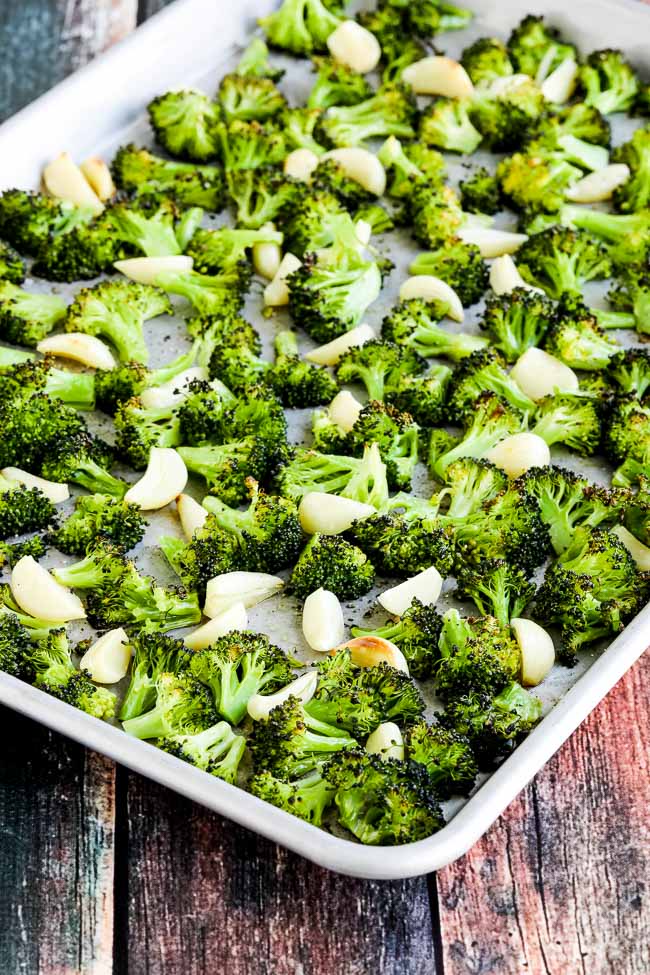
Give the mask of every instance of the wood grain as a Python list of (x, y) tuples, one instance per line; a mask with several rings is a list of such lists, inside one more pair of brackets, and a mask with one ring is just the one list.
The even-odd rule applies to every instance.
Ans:
[(626, 676), (497, 823), (466, 857), (438, 874), (437, 880), (445, 975), (547, 975), (646, 975), (650, 970), (650, 833), (648, 823), (650, 784), (647, 728), (650, 722), (650, 659), (646, 657)]
[(0, 739), (3, 743), (2, 766), (0, 781), (0, 844), (2, 872), (0, 886), (0, 971), (5, 975), (106, 975), (112, 971), (113, 920), (113, 898), (114, 766), (107, 758), (91, 753), (6, 709), (0, 709)]
[(300, 975), (432, 975), (436, 972), (426, 879), (392, 883), (367, 883), (331, 874), (137, 776), (130, 776), (128, 799), (129, 828), (128, 975), (209, 975), (222, 972), (231, 975)]

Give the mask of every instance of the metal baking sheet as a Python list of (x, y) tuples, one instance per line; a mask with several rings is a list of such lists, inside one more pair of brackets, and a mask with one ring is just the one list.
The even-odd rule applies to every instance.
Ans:
[[(455, 799), (444, 806), (449, 822), (439, 833), (425, 840), (397, 848), (371, 848), (318, 829), (222, 781), (214, 779), (145, 743), (128, 737), (118, 726), (98, 721), (7, 675), (0, 674), (1, 702), (155, 780), (330, 869), (364, 878), (393, 879), (419, 875), (443, 867), (466, 852), (650, 644), (650, 605), (606, 648), (583, 654), (576, 669), (557, 668), (535, 692), (542, 699), (545, 716), (536, 729), (492, 775), (482, 777), (468, 800)], [(44, 163), (64, 148), (79, 160), (92, 153), (110, 158), (117, 146), (127, 141), (152, 142), (143, 110), (151, 96), (173, 87), (196, 86), (210, 92), (233, 63), (259, 17), (275, 6), (273, 0), (241, 0), (236, 6), (213, 0), (178, 0), (97, 61), (78, 72), (0, 127), (0, 188), (37, 186)], [(540, 0), (535, 7), (585, 50), (606, 46), (620, 46), (646, 75), (650, 75), (649, 10), (634, 0), (575, 0), (568, 8), (550, 0)], [(503, 0), (497, 6), (485, 0), (467, 0), (478, 16), (468, 31), (440, 36), (437, 46), (454, 57), (476, 37), (491, 34), (504, 37), (529, 10), (527, 0)], [(303, 643), (295, 601), (281, 596), (251, 610), (251, 626), (307, 660), (316, 658)], [(161, 533), (180, 533), (174, 514), (169, 510), (155, 515), (142, 545), (134, 552), (139, 566), (165, 582), (173, 577), (155, 543)], [(154, 366), (171, 360), (187, 346), (180, 317), (148, 324), (147, 337)], [(402, 238), (389, 250), (396, 264), (379, 301), (369, 310), (368, 321), (378, 327), (384, 312), (394, 301), (413, 253), (413, 244)], [(309, 65), (288, 59), (282, 86), (294, 104), (309, 90)], [(275, 329), (286, 324), (281, 315), (269, 324), (261, 315), (261, 285), (254, 285), (246, 310), (269, 350)], [(346, 622), (378, 621), (373, 594), (346, 608)], [(555, 449), (552, 457), (603, 481), (607, 470)], [(311, 411), (294, 411), (290, 433), (296, 442), (306, 437)], [(615, 121), (615, 141), (622, 141), (634, 125), (625, 119)], [(449, 159), (451, 182), (463, 175), (465, 159)], [(453, 604), (453, 583), (447, 582), (441, 600), (442, 608)], [(592, 305), (602, 300), (603, 288), (596, 286), (587, 296)], [(49, 552), (46, 566), (72, 560)], [(97, 416), (97, 428), (105, 434), (111, 425)], [(473, 309), (469, 329), (474, 328), (481, 307)], [(27, 282), (40, 290), (51, 287), (45, 282)], [(69, 295), (74, 288), (56, 286), (59, 292)], [(437, 702), (428, 694), (428, 703), (433, 711)], [(201, 498), (201, 484), (192, 487)], [(478, 152), (471, 164), (482, 162)]]

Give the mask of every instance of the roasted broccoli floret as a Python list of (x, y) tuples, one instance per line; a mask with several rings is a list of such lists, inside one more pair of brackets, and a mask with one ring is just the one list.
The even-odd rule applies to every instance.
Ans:
[(456, 460), (447, 467), (445, 473), (445, 488), (431, 502), (439, 506), (446, 501), (445, 517), (451, 522), (464, 520), (480, 509), (483, 504), (495, 498), (508, 487), (508, 478), (501, 470), (487, 460), (465, 457)]
[(219, 152), (217, 129), (221, 116), (219, 105), (205, 94), (195, 90), (171, 91), (156, 97), (150, 102), (147, 108), (149, 119), (157, 140), (172, 156), (193, 162), (201, 163), (216, 158)]
[(391, 576), (406, 577), (416, 574), (434, 565), (443, 576), (449, 574), (453, 561), (453, 541), (450, 529), (443, 519), (438, 519), (436, 508), (426, 503), (416, 504), (398, 495), (391, 502), (391, 510), (354, 522), (350, 534), (354, 541), (371, 559), (381, 573)]
[(334, 800), (337, 807), (339, 822), (363, 843), (370, 845), (396, 845), (424, 839), (443, 827), (444, 818), (424, 768), (416, 763), (382, 759), (359, 750), (336, 756), (324, 767), (324, 777), (336, 790)]
[(558, 226), (554, 226), (528, 238), (517, 253), (517, 267), (525, 280), (543, 289), (549, 297), (558, 300), (566, 293), (581, 295), (584, 283), (608, 277), (611, 271), (610, 257), (603, 244), (586, 232)]
[(416, 352), (405, 345), (399, 345), (394, 342), (373, 340), (358, 347), (354, 347), (345, 352), (338, 362), (337, 377), (341, 382), (362, 382), (371, 400), (383, 401), (387, 388), (396, 384), (400, 377), (405, 374), (416, 375), (423, 372), (426, 367), (424, 359)]
[(462, 51), (461, 63), (475, 86), (483, 88), (489, 87), (497, 78), (508, 77), (515, 72), (507, 49), (503, 42), (493, 37), (481, 37)]
[(296, 598), (304, 599), (311, 593), (320, 588), (334, 592), (340, 599), (352, 600), (366, 594), (374, 585), (375, 569), (365, 553), (359, 548), (337, 535), (330, 536), (315, 533), (302, 551), (290, 577), (289, 585)]
[(617, 399), (608, 411), (603, 440), (606, 455), (620, 465), (613, 475), (612, 483), (619, 487), (629, 487), (648, 476), (650, 469), (650, 404), (639, 402), (633, 395)]
[(555, 393), (539, 400), (534, 416), (534, 423), (531, 428), (533, 433), (542, 438), (548, 445), (561, 444), (584, 456), (591, 456), (598, 450), (601, 438), (601, 422), (602, 406), (596, 398), (572, 393)]
[(48, 546), (43, 537), (36, 535), (24, 541), (15, 543), (0, 542), (0, 565), (3, 567), (8, 566), (12, 568), (24, 557), (29, 556), (38, 561), (46, 554)]
[(20, 623), (17, 617), (10, 613), (3, 613), (0, 617), (0, 671), (9, 675), (26, 680), (33, 679), (33, 669), (29, 658), (33, 650), (32, 642), (29, 630)]
[(222, 170), (218, 166), (198, 165), (166, 159), (155, 155), (148, 150), (131, 143), (118, 149), (111, 165), (113, 177), (118, 187), (136, 197), (145, 197), (159, 201), (169, 199), (181, 206), (195, 206), (216, 212), (222, 209), (224, 202), (224, 183)]
[(475, 401), (473, 413), (466, 416), (467, 424), (461, 439), (449, 437), (448, 433), (441, 437), (439, 431), (434, 430), (430, 439), (428, 462), (433, 475), (444, 481), (446, 468), (457, 459), (468, 457), (477, 459), (485, 457), (496, 444), (507, 437), (525, 429), (525, 419), (520, 412), (510, 406), (493, 393), (484, 393)]
[(139, 396), (147, 389), (151, 389), (167, 383), (183, 373), (195, 364), (196, 354), (194, 347), (167, 365), (155, 370), (150, 370), (142, 363), (131, 360), (120, 364), (111, 369), (97, 369), (94, 375), (95, 398), (97, 407), (109, 415), (114, 415), (119, 405)]
[(162, 750), (177, 757), (214, 776), (231, 783), (236, 781), (238, 770), (246, 748), (246, 740), (243, 736), (235, 734), (227, 722), (222, 721), (205, 730), (192, 734), (171, 734), (159, 740), (157, 744)]
[(386, 468), (389, 486), (396, 489), (409, 489), (418, 456), (418, 426), (414, 423), (410, 414), (400, 412), (395, 408), (372, 399), (361, 411), (353, 427), (341, 442), (344, 452), (349, 452), (355, 456), (363, 456), (367, 444), (376, 444)]
[(609, 360), (607, 371), (607, 378), (614, 383), (621, 394), (634, 396), (642, 402), (650, 390), (650, 351), (642, 348), (631, 348), (619, 352)]
[(155, 705), (157, 693), (156, 688), (159, 680), (163, 674), (176, 675), (188, 668), (192, 654), (181, 641), (160, 633), (140, 633), (130, 638), (134, 654), (129, 683), (119, 714), (120, 721), (124, 721), (138, 716), (149, 711)]
[[(509, 630), (509, 620), (504, 624), (491, 616), (484, 616), (476, 619), (462, 617), (457, 610), (451, 609), (444, 614), (438, 647), (439, 659), (436, 669), (436, 684), (438, 692), (444, 700), (452, 700), (473, 692), (496, 694), (517, 676), (520, 666), (520, 655), (519, 646)], [(488, 602), (495, 600), (501, 603), (503, 611), (507, 617), (509, 600), (502, 581), (495, 586), (502, 591), (486, 598)], [(471, 588), (481, 600), (478, 590), (481, 584), (478, 579), (470, 579)]]
[(0, 408), (0, 419), (3, 435), (0, 445), (0, 466), (18, 466), (29, 471), (38, 472), (44, 456), (53, 448), (73, 439), (79, 434), (86, 434), (86, 423), (77, 411), (42, 392), (27, 393), (14, 389), (5, 389)]
[(253, 775), (247, 785), (248, 790), (254, 795), (316, 826), (322, 825), (323, 815), (333, 801), (335, 790), (322, 776), (318, 769), (287, 781), (277, 777), (267, 770), (263, 769)]
[(493, 151), (515, 151), (531, 135), (544, 113), (546, 104), (540, 89), (532, 79), (523, 79), (519, 76), (514, 78), (512, 82), (501, 85), (496, 92), (491, 88), (486, 91), (478, 91), (468, 105), (469, 115), (471, 121), (481, 135), (487, 147)]
[(9, 189), (0, 194), (0, 236), (19, 251), (30, 256), (39, 257), (45, 249), (53, 246), (62, 237), (71, 233), (77, 228), (87, 226), (93, 218), (93, 211), (42, 194), (18, 189)]
[(388, 389), (386, 394), (387, 402), (396, 409), (409, 414), (415, 422), (423, 427), (430, 427), (442, 422), (446, 414), (446, 404), (449, 385), (453, 371), (448, 367), (441, 365), (433, 365), (426, 374), (416, 376), (402, 375), (397, 382)]
[(438, 642), (442, 625), (442, 618), (433, 606), (425, 605), (416, 597), (401, 617), (380, 627), (370, 630), (356, 627), (351, 630), (354, 637), (362, 636), (383, 638), (396, 644), (405, 656), (412, 676), (421, 679), (427, 679), (433, 677), (439, 656), (438, 649)]
[(56, 630), (24, 650), (26, 659), (35, 676), (34, 683), (36, 687), (69, 704), (95, 717), (102, 719), (111, 719), (115, 712), (116, 700), (115, 695), (105, 688), (96, 687), (91, 681), (88, 672), (77, 670), (72, 660), (71, 650), (64, 630)]
[(306, 108), (325, 110), (333, 106), (345, 106), (354, 105), (364, 101), (373, 95), (372, 88), (365, 77), (346, 65), (339, 62), (330, 57), (315, 57), (313, 60), (316, 76), (306, 103)]
[(234, 441), (218, 444), (210, 444), (194, 447), (180, 447), (178, 451), (190, 471), (199, 475), (205, 479), (211, 493), (222, 500), (226, 504), (235, 505), (244, 501), (247, 496), (246, 479), (250, 477), (257, 481), (264, 481), (268, 472), (270, 460), (268, 447), (262, 437), (250, 434)]
[(260, 230), (273, 221), (283, 221), (289, 209), (295, 205), (300, 195), (304, 191), (301, 184), (284, 175), (281, 171), (271, 166), (267, 166), (257, 169), (243, 169), (227, 173), (228, 195), (233, 206), (237, 227), (249, 230)]
[(298, 448), (291, 459), (281, 470), (276, 478), (279, 491), (284, 496), (298, 500), (308, 493), (314, 491), (337, 494), (381, 508), (389, 498), (386, 471), (377, 445), (373, 444), (365, 449), (363, 458), (326, 454), (313, 450)]
[(584, 176), (582, 170), (555, 151), (546, 149), (537, 142), (528, 146), (525, 152), (518, 152), (500, 162), (497, 168), (497, 177), (502, 195), (512, 208), (530, 215), (539, 212), (552, 213), (560, 209), (564, 203), (568, 190)]
[(404, 346), (423, 356), (440, 356), (448, 358), (455, 362), (461, 360), (477, 350), (485, 348), (488, 344), (485, 338), (465, 333), (448, 332), (437, 323), (446, 315), (446, 306), (436, 302), (429, 302), (419, 299), (413, 299), (399, 303), (382, 322), (382, 340)]
[(40, 473), (47, 479), (62, 483), (70, 482), (85, 488), (92, 493), (105, 494), (117, 498), (122, 498), (128, 487), (126, 482), (111, 475), (108, 469), (112, 460), (112, 452), (104, 442), (85, 433), (80, 432), (68, 438), (52, 443), (42, 460)]
[(584, 96), (582, 100), (588, 106), (593, 106), (604, 115), (627, 111), (631, 108), (639, 91), (640, 83), (635, 71), (619, 51), (610, 49), (604, 49), (591, 53), (579, 70), (579, 83)]
[(624, 517), (625, 527), (639, 540), (646, 546), (650, 546), (650, 479), (642, 476), (639, 480), (639, 490), (627, 503)]
[(186, 254), (193, 258), (193, 266), (196, 271), (207, 274), (217, 274), (229, 267), (237, 264), (246, 257), (246, 252), (256, 244), (269, 243), (281, 244), (283, 238), (281, 233), (268, 228), (257, 230), (237, 229), (225, 227), (217, 229), (198, 229), (186, 248)]
[(275, 67), (269, 62), (269, 50), (263, 40), (258, 37), (253, 37), (242, 55), (237, 67), (237, 74), (245, 76), (269, 78), (274, 81), (279, 81), (285, 73), (283, 69)]
[(419, 120), (418, 135), (427, 146), (442, 150), (464, 154), (471, 154), (477, 149), (482, 140), (482, 136), (471, 120), (471, 103), (465, 99), (456, 99), (439, 97), (422, 112)]
[(545, 296), (523, 288), (516, 288), (505, 295), (491, 295), (487, 300), (484, 315), (479, 324), (482, 330), (487, 332), (494, 347), (500, 351), (508, 362), (514, 362), (529, 348), (540, 345), (550, 326), (553, 315), (553, 304)]
[(11, 480), (0, 474), (0, 539), (6, 539), (12, 536), (46, 528), (56, 521), (56, 511), (53, 504), (39, 488), (26, 486)]
[(411, 265), (410, 274), (429, 274), (441, 279), (455, 290), (464, 307), (468, 307), (480, 301), (488, 287), (489, 277), (488, 266), (481, 256), (480, 249), (475, 245), (466, 243), (458, 238), (453, 238), (444, 245), (433, 251), (420, 254)]
[(222, 77), (217, 94), (217, 100), (227, 122), (238, 120), (250, 121), (255, 120), (263, 122), (274, 117), (286, 107), (286, 100), (270, 78), (230, 73)]
[(249, 267), (242, 262), (216, 275), (204, 275), (193, 271), (185, 272), (165, 272), (158, 275), (155, 283), (166, 291), (184, 297), (189, 301), (200, 316), (218, 316), (222, 318), (230, 318), (237, 315), (241, 308), (249, 286), (251, 273)]
[(300, 258), (318, 249), (332, 245), (335, 240), (338, 217), (345, 216), (347, 212), (341, 202), (335, 194), (321, 187), (310, 187), (296, 202), (283, 225), (285, 247)]
[(76, 497), (74, 513), (64, 521), (62, 525), (48, 535), (49, 541), (63, 553), (82, 555), (101, 539), (106, 539), (126, 551), (136, 546), (143, 538), (147, 524), (137, 505), (108, 495), (95, 494), (93, 495)]
[(508, 628), (511, 619), (521, 616), (524, 610), (536, 592), (536, 586), (528, 580), (523, 570), (501, 558), (486, 558), (477, 566), (468, 566), (459, 568), (457, 575), (459, 598), (472, 600), (482, 615), (495, 617), (503, 628)]
[(35, 347), (42, 341), (66, 315), (66, 302), (59, 295), (31, 294), (9, 280), (0, 280), (0, 332), (4, 340), (18, 344)]
[(617, 214), (589, 208), (583, 205), (564, 205), (556, 219), (565, 226), (584, 230), (610, 244), (610, 254), (614, 266), (633, 264), (643, 264), (650, 256), (650, 209), (627, 214)]
[(161, 673), (155, 684), (156, 696), (155, 704), (151, 710), (123, 721), (123, 728), (127, 734), (140, 739), (167, 738), (173, 735), (196, 735), (208, 729), (216, 723), (217, 715), (210, 691), (187, 671), (183, 671), (177, 674)]
[(150, 451), (154, 447), (174, 447), (180, 444), (180, 425), (175, 407), (166, 407), (145, 409), (138, 398), (133, 398), (119, 405), (115, 416), (116, 446), (117, 453), (122, 457), (136, 470), (144, 470), (149, 462)]
[[(0, 386), (16, 383), (23, 394), (28, 395), (39, 392), (44, 392), (49, 396), (79, 410), (89, 410), (94, 408), (95, 402), (94, 377), (91, 373), (75, 373), (57, 368), (49, 357), (39, 360), (31, 357), (1, 370)], [(14, 352), (3, 355), (6, 350), (0, 350), (0, 359), (16, 356)]]
[(24, 280), (26, 272), (26, 266), (24, 260), (12, 246), (4, 241), (0, 241), (0, 280), (10, 282), (16, 285), (20, 285)]
[(576, 294), (565, 294), (560, 299), (550, 328), (545, 337), (544, 348), (571, 367), (588, 371), (605, 369), (612, 357), (620, 351), (620, 345), (612, 339), (599, 327), (596, 317)]
[(308, 55), (315, 51), (325, 51), (326, 41), (329, 35), (334, 32), (341, 22), (338, 16), (331, 12), (324, 0), (283, 0), (279, 9), (258, 21), (270, 45), (300, 55)]
[(501, 191), (498, 180), (496, 175), (492, 175), (485, 167), (479, 167), (466, 179), (460, 181), (459, 186), (461, 198), (461, 205), (464, 212), (474, 214), (493, 215), (500, 211), (502, 207)]
[(115, 204), (106, 210), (101, 218), (108, 232), (120, 247), (123, 254), (142, 254), (153, 257), (160, 256), (174, 256), (184, 253), (186, 244), (200, 223), (203, 211), (199, 208), (192, 208), (185, 211), (181, 217), (173, 204), (167, 200), (157, 201), (146, 198), (141, 201)]
[(557, 142), (560, 137), (569, 135), (590, 144), (609, 148), (611, 141), (611, 128), (609, 122), (597, 109), (582, 102), (575, 102), (563, 107), (555, 107), (553, 113), (546, 116), (540, 123), (534, 137), (547, 141)]
[(474, 784), (478, 773), (478, 766), (468, 738), (453, 730), (443, 727), (437, 720), (430, 725), (423, 720), (406, 727), (405, 736), (406, 756), (413, 762), (417, 762), (425, 767), (437, 795), (444, 799), (454, 795), (467, 795)]
[(217, 130), (219, 139), (221, 156), (226, 173), (229, 193), (239, 196), (235, 191), (239, 180), (248, 170), (261, 170), (279, 166), (288, 152), (287, 140), (281, 129), (272, 122), (263, 123), (256, 121), (245, 122), (239, 119), (227, 124), (221, 123)]
[(621, 185), (614, 190), (613, 199), (615, 208), (622, 213), (639, 211), (650, 207), (650, 128), (640, 128), (633, 133), (629, 141), (615, 148), (611, 157), (613, 163), (626, 164), (630, 170), (630, 177)]
[(265, 378), (284, 406), (298, 408), (314, 406), (330, 402), (338, 390), (338, 384), (327, 371), (302, 359), (299, 354), (298, 343), (294, 332), (286, 330), (278, 333), (275, 339), (276, 359)]
[[(608, 300), (618, 313), (629, 313), (633, 316), (631, 323), (641, 335), (650, 335), (650, 267), (642, 264), (629, 264), (617, 268), (617, 281), (608, 294)], [(649, 257), (650, 255), (650, 239), (649, 241)]]
[(334, 194), (347, 209), (354, 211), (377, 198), (376, 193), (371, 193), (361, 185), (359, 181), (348, 176), (343, 166), (333, 158), (326, 158), (320, 162), (314, 170), (311, 176), (312, 185)]
[(512, 32), (508, 41), (507, 50), (517, 72), (528, 75), (541, 85), (544, 80), (566, 60), (580, 60), (575, 46), (563, 40), (557, 30), (546, 25), (541, 16), (527, 15)]
[(415, 134), (414, 124), (418, 113), (415, 98), (410, 88), (397, 84), (383, 86), (371, 97), (354, 105), (329, 108), (322, 119), (320, 130), (324, 138), (333, 146), (355, 146), (364, 144), (368, 139), (393, 135), (399, 138), (412, 138)]
[(451, 415), (460, 420), (473, 412), (475, 403), (484, 392), (494, 393), (517, 410), (527, 414), (535, 410), (535, 404), (519, 387), (507, 372), (500, 354), (493, 347), (474, 352), (458, 365), (453, 375), (451, 392), (448, 403)]

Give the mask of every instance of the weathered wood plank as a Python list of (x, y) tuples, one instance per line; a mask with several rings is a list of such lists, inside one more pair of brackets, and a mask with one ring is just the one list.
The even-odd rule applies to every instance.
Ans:
[(0, 782), (0, 970), (7, 975), (108, 975), (112, 971), (114, 840), (114, 766), (108, 759), (87, 751), (6, 709), (0, 709), (0, 740), (4, 741)]
[(435, 966), (426, 880), (392, 883), (367, 883), (333, 875), (216, 816), (147, 781), (131, 775), (128, 796), (129, 828), (129, 908), (128, 975), (206, 975), (223, 971), (231, 975), (363, 975), (435, 975)]
[(466, 857), (437, 875), (445, 975), (521, 975), (525, 972), (553, 975), (646, 975), (650, 969), (650, 903), (647, 881), (650, 874), (650, 833), (648, 825), (650, 785), (647, 731), (650, 720), (650, 658), (646, 656), (621, 682), (491, 830)]

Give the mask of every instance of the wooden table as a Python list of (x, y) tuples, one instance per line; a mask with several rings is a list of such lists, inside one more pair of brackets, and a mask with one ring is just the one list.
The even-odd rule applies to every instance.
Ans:
[[(650, 661), (647, 657), (633, 669), (468, 856), (438, 874), (407, 882), (367, 883), (332, 875), (17, 715), (0, 708), (0, 975), (341, 975), (648, 975), (650, 971), (650, 779), (649, 775)], [(1, 116), (8, 116), (129, 31), (164, 4), (155, 0), (4, 0), (0, 4)]]

